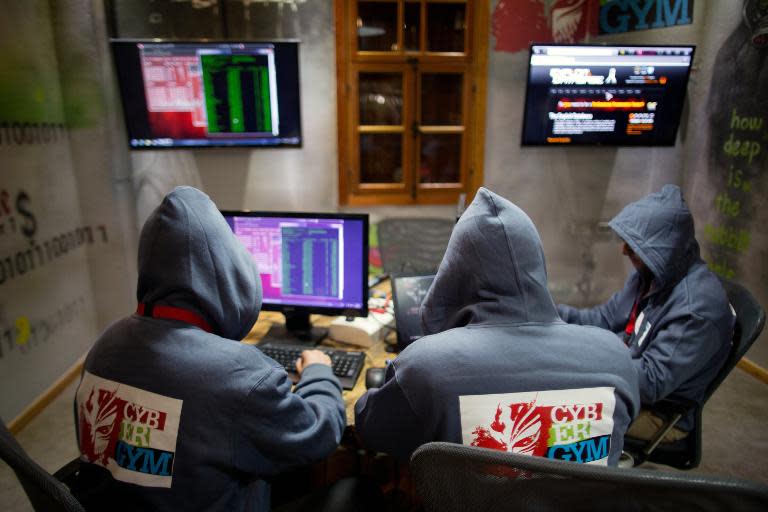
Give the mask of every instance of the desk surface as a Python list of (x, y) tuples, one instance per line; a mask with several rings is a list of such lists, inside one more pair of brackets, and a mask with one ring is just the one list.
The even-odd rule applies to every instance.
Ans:
[[(397, 354), (386, 352), (386, 341), (380, 341), (364, 351), (366, 355), (366, 361), (354, 388), (343, 392), (343, 396), (346, 406), (347, 424), (350, 426), (354, 425), (354, 404), (365, 392), (365, 371), (371, 367), (384, 367), (387, 360), (393, 359)], [(276, 312), (262, 311), (259, 316), (258, 320), (243, 342), (256, 345), (274, 323), (283, 323), (284, 319), (282, 314)], [(340, 348), (352, 350), (363, 350), (355, 346), (337, 342), (327, 337), (320, 345), (333, 348)], [(312, 324), (321, 327), (327, 327), (334, 317), (318, 315), (311, 315)], [(394, 331), (387, 333), (386, 340), (392, 343), (396, 340)]]

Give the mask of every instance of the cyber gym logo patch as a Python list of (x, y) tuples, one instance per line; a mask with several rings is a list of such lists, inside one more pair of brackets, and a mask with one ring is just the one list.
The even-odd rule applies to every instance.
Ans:
[(612, 431), (615, 398), (613, 386), (576, 389), (484, 395), (468, 395), (459, 397), (463, 444), (555, 459), (602, 465), (607, 465)]
[(171, 487), (174, 460), (180, 417), (183, 401), (171, 398), (98, 377), (86, 371), (77, 392), (78, 427), (82, 460), (106, 467), (117, 480), (150, 487)]

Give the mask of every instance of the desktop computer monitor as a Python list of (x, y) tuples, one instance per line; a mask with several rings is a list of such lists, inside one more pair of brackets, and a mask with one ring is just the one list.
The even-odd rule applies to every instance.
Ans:
[(286, 319), (285, 326), (275, 324), (263, 341), (299, 342), (310, 344), (318, 343), (328, 332), (311, 325), (310, 314), (357, 316), (368, 316), (368, 239), (369, 219), (367, 214), (235, 211), (221, 211), (234, 233), (252, 255), (258, 267), (263, 294), (263, 309), (282, 312)]
[(567, 146), (572, 145), (641, 146), (674, 146), (685, 101), (687, 86), (695, 49), (694, 45), (634, 45), (552, 44), (531, 44), (522, 136), (522, 145)]
[(299, 46), (298, 41), (224, 41), (202, 40), (182, 41), (111, 39), (117, 81), (122, 100), (130, 149), (142, 150), (235, 147), (261, 148), (302, 146), (300, 105)]

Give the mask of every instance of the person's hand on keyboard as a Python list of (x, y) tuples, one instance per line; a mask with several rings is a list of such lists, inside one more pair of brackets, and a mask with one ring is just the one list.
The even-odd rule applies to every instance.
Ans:
[(304, 350), (299, 358), (295, 361), (296, 370), (300, 376), (304, 368), (312, 364), (323, 364), (327, 366), (331, 366), (331, 361), (330, 357), (320, 350)]

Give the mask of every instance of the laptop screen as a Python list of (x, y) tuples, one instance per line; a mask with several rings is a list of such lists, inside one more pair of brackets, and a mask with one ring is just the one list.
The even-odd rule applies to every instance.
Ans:
[(403, 350), (411, 343), (424, 335), (421, 326), (419, 311), (422, 302), (434, 279), (435, 275), (427, 275), (423, 276), (397, 276), (392, 279), (392, 292), (395, 320), (399, 350)]

